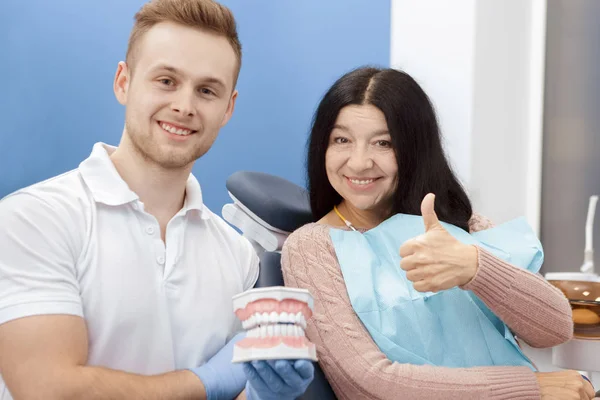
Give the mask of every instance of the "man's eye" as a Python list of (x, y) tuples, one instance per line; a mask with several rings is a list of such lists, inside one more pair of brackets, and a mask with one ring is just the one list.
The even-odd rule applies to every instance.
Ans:
[(211, 90), (207, 88), (202, 88), (201, 91), (202, 94), (209, 95), (215, 95), (215, 93)]
[(159, 81), (163, 84), (168, 86), (172, 86), (174, 83), (171, 79), (165, 78), (166, 79), (162, 79)]

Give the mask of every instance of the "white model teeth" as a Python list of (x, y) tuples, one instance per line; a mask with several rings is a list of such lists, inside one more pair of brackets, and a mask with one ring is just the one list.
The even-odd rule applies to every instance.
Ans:
[(266, 338), (276, 336), (303, 337), (305, 336), (305, 332), (303, 328), (299, 326), (291, 325), (271, 325), (267, 326), (263, 326), (254, 328), (247, 331), (247, 337), (254, 338)]
[(301, 312), (295, 313), (291, 313), (283, 312), (279, 313), (275, 312), (268, 313), (255, 313), (241, 323), (244, 329), (251, 329), (261, 325), (272, 325), (284, 323), (287, 324), (296, 324), (306, 329), (306, 320), (304, 316)]
[(163, 129), (171, 133), (183, 136), (191, 134), (192, 132), (191, 130), (183, 129), (178, 129), (164, 123), (160, 125)]
[(275, 312), (271, 312), (271, 314), (269, 316), (269, 322), (273, 324), (276, 324), (278, 321), (279, 317), (277, 313)]
[(353, 184), (362, 185), (366, 185), (371, 183), (375, 180), (374, 179), (366, 180), (358, 180), (350, 179), (350, 180)]

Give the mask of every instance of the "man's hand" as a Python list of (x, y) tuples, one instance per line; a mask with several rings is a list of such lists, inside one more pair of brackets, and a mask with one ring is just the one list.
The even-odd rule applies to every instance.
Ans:
[(401, 268), (406, 271), (406, 277), (414, 283), (415, 290), (422, 292), (437, 292), (466, 284), (475, 276), (478, 266), (478, 254), (475, 246), (463, 244), (448, 233), (440, 223), (434, 210), (435, 195), (430, 193), (426, 195), (421, 204), (421, 209), (425, 230), (424, 234), (405, 242), (400, 249), (400, 255), (402, 259), (400, 263)]
[(236, 343), (243, 339), (247, 335), (244, 331), (234, 336), (231, 340), (203, 365), (199, 367), (191, 369), (203, 384), (207, 400), (233, 399), (243, 391), (246, 380), (245, 374), (241, 364), (232, 363), (233, 350)]
[(244, 364), (244, 371), (248, 380), (246, 387), (246, 396), (248, 400), (291, 400), (295, 399), (304, 393), (314, 378), (314, 367), (311, 361), (305, 360), (272, 360), (270, 361), (254, 361)]

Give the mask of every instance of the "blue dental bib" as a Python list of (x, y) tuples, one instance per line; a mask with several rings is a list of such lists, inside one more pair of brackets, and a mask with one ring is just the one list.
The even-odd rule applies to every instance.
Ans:
[[(522, 352), (509, 328), (473, 293), (456, 287), (436, 293), (422, 293), (415, 290), (400, 265), (399, 249), (404, 242), (425, 232), (422, 217), (398, 213), (375, 228), (364, 233), (331, 228), (330, 234), (353, 308), (380, 349), (392, 361), (420, 365), (424, 364), (451, 367), (500, 366), (526, 366), (535, 371), (535, 367)], [(473, 244), (485, 249), (501, 259), (535, 273), (539, 271), (543, 261), (543, 252), (541, 244), (523, 217), (519, 218), (493, 228), (470, 234), (455, 226), (442, 222), (442, 226), (458, 240), (466, 244)]]

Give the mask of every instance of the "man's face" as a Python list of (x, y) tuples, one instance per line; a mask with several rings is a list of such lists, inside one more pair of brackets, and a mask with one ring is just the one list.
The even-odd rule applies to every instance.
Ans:
[(156, 25), (146, 32), (135, 46), (133, 70), (124, 63), (120, 63), (115, 80), (115, 93), (120, 103), (126, 105), (126, 135), (134, 150), (147, 160), (167, 169), (182, 168), (192, 163), (208, 151), (216, 138), (220, 128), (226, 124), (231, 116), (237, 95), (233, 87), (237, 69), (237, 59), (234, 51), (226, 38), (215, 34), (172, 23), (165, 22)]

